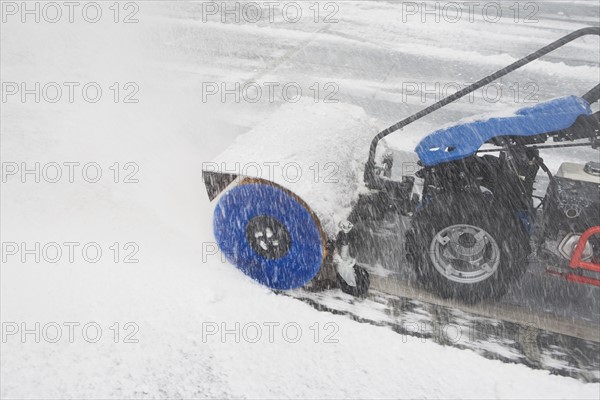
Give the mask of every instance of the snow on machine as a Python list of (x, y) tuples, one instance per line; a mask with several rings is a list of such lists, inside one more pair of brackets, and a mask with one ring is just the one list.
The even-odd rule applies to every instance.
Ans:
[[(554, 176), (540, 156), (540, 149), (582, 146), (600, 148), (599, 113), (591, 108), (600, 99), (600, 84), (581, 96), (562, 97), (519, 110), (511, 115), (472, 121), (438, 130), (423, 138), (413, 153), (378, 149), (378, 142), (390, 134), (582, 36), (600, 34), (600, 27), (588, 27), (574, 32), (376, 134), (369, 145), (368, 134), (374, 127), (361, 108), (342, 104), (284, 106), (274, 121), (267, 121), (239, 139), (224, 154), (204, 167), (203, 176), (210, 200), (218, 199), (214, 214), (214, 232), (219, 247), (227, 259), (252, 278), (269, 287), (282, 290), (306, 286), (317, 288), (339, 286), (345, 292), (361, 297), (369, 290), (370, 278), (364, 265), (371, 264), (360, 255), (382, 247), (364, 226), (382, 221), (390, 212), (407, 220), (403, 241), (393, 243), (398, 255), (392, 260), (396, 265), (411, 264), (420, 283), (441, 297), (473, 302), (501, 297), (521, 276), (533, 255), (548, 268), (548, 272), (574, 282), (600, 286), (600, 157), (575, 163), (563, 163)], [(549, 177), (545, 195), (535, 195), (534, 186), (540, 169)], [(299, 111), (306, 123), (288, 123)]]

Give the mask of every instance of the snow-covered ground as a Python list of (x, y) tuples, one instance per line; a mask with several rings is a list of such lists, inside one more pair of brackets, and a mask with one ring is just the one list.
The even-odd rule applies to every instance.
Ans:
[[(309, 3), (302, 3), (303, 17), (297, 24), (284, 21), (279, 7), (272, 23), (267, 16), (256, 23), (227, 14), (222, 22), (219, 3), (155, 2), (118, 3), (118, 24), (111, 3), (103, 3), (100, 21), (89, 24), (76, 7), (71, 24), (65, 4), (60, 22), (21, 20), (21, 3), (2, 2), (1, 53), (2, 260), (1, 275), (1, 394), (3, 398), (392, 398), (516, 398), (599, 398), (600, 386), (483, 358), (472, 352), (446, 347), (315, 310), (291, 298), (279, 296), (247, 279), (214, 252), (211, 208), (201, 180), (201, 166), (233, 143), (234, 139), (275, 114), (286, 101), (280, 87), (292, 82), (326, 108), (325, 96), (363, 108), (381, 129), (431, 102), (440, 91), (423, 101), (410, 85), (470, 82), (573, 30), (598, 23), (599, 13), (597, 1), (567, 1), (518, 3), (518, 23), (508, 1), (502, 8), (506, 16), (495, 23), (482, 18), (481, 10), (454, 23), (445, 19), (422, 22), (418, 3), (415, 15), (398, 1), (317, 2), (318, 23)], [(455, 119), (524, 105), (514, 101), (515, 89), (521, 97), (536, 93), (541, 100), (567, 94), (582, 94), (598, 82), (598, 39), (588, 37), (504, 81), (509, 90), (499, 101), (462, 101), (422, 123), (391, 144), (410, 149), (423, 134)], [(257, 81), (264, 94), (257, 102), (208, 94), (210, 89)], [(21, 81), (30, 89), (40, 82), (40, 102), (31, 93), (21, 100)], [(266, 94), (268, 82), (280, 82), (272, 102)], [(23, 174), (24, 168), (33, 169), (39, 163), (39, 184), (34, 173)], [(98, 102), (90, 102), (99, 86), (103, 93)], [(289, 124), (303, 124), (302, 113)], [(138, 23), (122, 23), (129, 14)], [(63, 96), (53, 104), (58, 86)], [(532, 13), (537, 22), (522, 21)], [(46, 18), (54, 18), (54, 11), (48, 8)], [(584, 151), (569, 156), (591, 156)]]

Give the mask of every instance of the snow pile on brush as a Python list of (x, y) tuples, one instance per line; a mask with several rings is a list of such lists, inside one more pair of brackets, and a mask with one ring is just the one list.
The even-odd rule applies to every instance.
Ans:
[(326, 233), (331, 236), (337, 234), (337, 224), (349, 216), (352, 204), (364, 188), (362, 176), (370, 142), (378, 130), (361, 107), (340, 103), (316, 103), (310, 98), (295, 103), (285, 104), (271, 117), (246, 134), (239, 136), (233, 144), (213, 162), (205, 164), (205, 170), (214, 170), (225, 173), (233, 173), (248, 177), (264, 179), (278, 184), (290, 190), (305, 201), (318, 216)]

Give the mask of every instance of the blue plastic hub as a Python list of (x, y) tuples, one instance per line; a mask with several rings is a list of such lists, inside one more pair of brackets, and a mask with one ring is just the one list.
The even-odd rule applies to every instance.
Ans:
[(569, 96), (548, 101), (531, 107), (520, 109), (513, 116), (492, 118), (458, 125), (436, 131), (427, 136), (420, 142), (415, 150), (423, 164), (427, 166), (433, 166), (446, 162), (462, 159), (476, 153), (482, 145), (495, 137), (506, 136), (535, 136), (569, 128), (580, 115), (590, 115), (592, 111), (588, 102), (578, 96)]
[[(310, 281), (318, 272), (322, 264), (324, 252), (320, 228), (307, 208), (283, 189), (267, 184), (253, 183), (240, 185), (225, 193), (219, 201), (214, 212), (214, 233), (218, 244), (222, 252), (228, 260), (248, 276), (262, 284), (274, 289), (283, 290), (301, 287)], [(270, 253), (264, 242), (258, 242), (265, 246), (264, 250), (254, 242), (255, 238), (266, 240), (265, 227), (270, 227), (270, 247), (274, 243), (279, 247)], [(277, 237), (277, 230), (282, 236)]]

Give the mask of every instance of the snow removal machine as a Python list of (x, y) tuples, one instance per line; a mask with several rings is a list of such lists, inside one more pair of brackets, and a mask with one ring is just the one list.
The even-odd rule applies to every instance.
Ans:
[[(251, 278), (275, 290), (340, 287), (344, 292), (360, 297), (367, 293), (376, 263), (392, 269), (411, 267), (418, 283), (440, 297), (469, 302), (498, 299), (521, 277), (532, 260), (543, 265), (546, 271), (570, 282), (600, 286), (600, 152), (600, 113), (592, 109), (600, 98), (600, 84), (583, 94), (560, 97), (519, 110), (510, 115), (477, 119), (435, 131), (423, 138), (413, 152), (380, 149), (379, 140), (586, 34), (600, 36), (600, 27), (588, 27), (574, 32), (414, 114), (372, 137), (373, 124), (360, 107), (338, 104), (284, 105), (274, 120), (267, 120), (239, 139), (214, 162), (204, 164), (203, 178), (210, 200), (218, 200), (214, 212), (214, 233), (218, 246), (227, 259)], [(539, 154), (541, 150), (579, 146), (595, 149), (593, 158), (574, 163), (564, 162), (554, 175)], [(399, 231), (392, 241), (379, 238), (372, 227), (392, 219), (396, 221), (393, 229)], [(305, 124), (288, 123), (293, 116), (302, 115)]]

